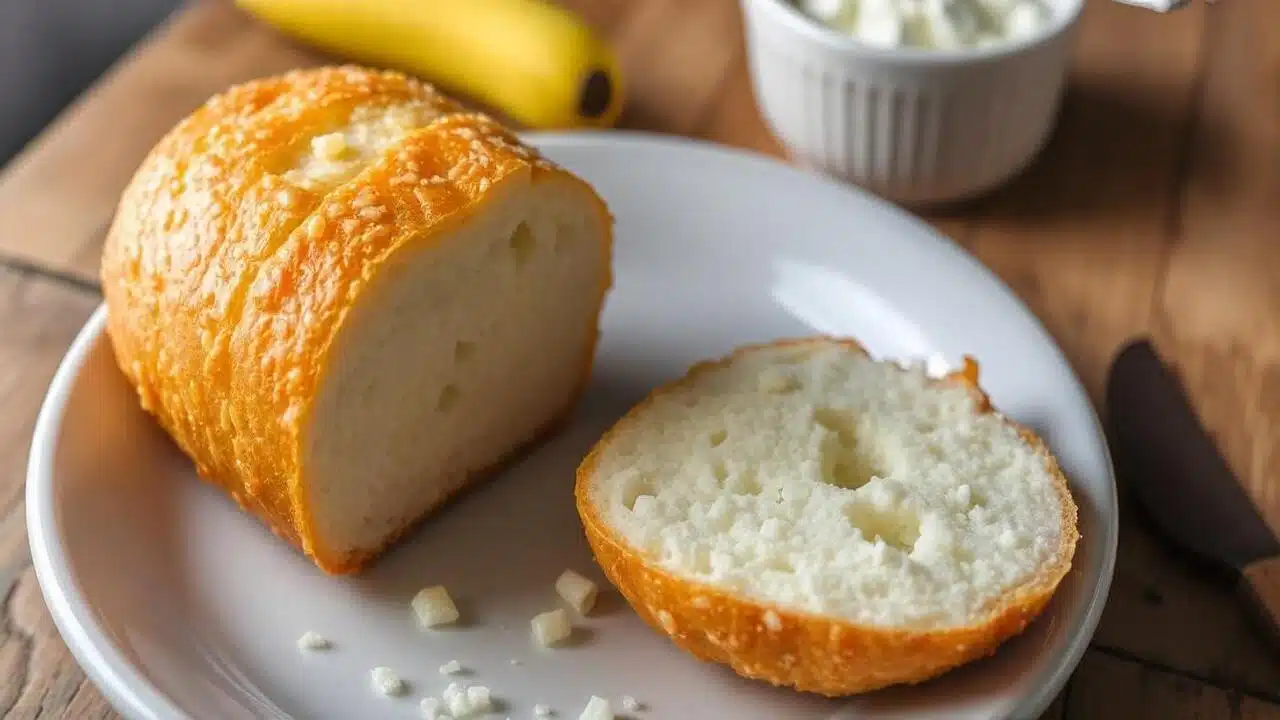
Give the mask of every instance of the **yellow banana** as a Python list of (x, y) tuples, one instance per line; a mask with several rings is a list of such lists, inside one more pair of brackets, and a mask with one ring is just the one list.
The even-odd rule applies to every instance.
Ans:
[(451, 92), (470, 97), (507, 114), (514, 121), (539, 130), (612, 126), (622, 109), (623, 88), (617, 62), (611, 48), (576, 15), (544, 0), (235, 0), (239, 6), (287, 34), (322, 49), (361, 63), (397, 68), (418, 75)]

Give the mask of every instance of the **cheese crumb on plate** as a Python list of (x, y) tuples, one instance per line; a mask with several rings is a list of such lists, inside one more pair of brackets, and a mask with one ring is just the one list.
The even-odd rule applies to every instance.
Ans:
[(298, 639), (297, 644), (300, 651), (313, 651), (326, 650), (331, 648), (331, 642), (326, 638), (313, 631), (307, 631)]
[(404, 695), (407, 691), (407, 686), (403, 679), (391, 669), (380, 665), (371, 671), (371, 680), (374, 688), (380, 695), (391, 697)]
[(460, 616), (456, 606), (446, 588), (442, 586), (432, 586), (420, 590), (411, 601), (411, 606), (423, 626), (430, 628), (456, 622)]
[(537, 643), (543, 647), (552, 647), (561, 643), (571, 635), (572, 627), (567, 613), (562, 608), (536, 615), (531, 621), (532, 632)]

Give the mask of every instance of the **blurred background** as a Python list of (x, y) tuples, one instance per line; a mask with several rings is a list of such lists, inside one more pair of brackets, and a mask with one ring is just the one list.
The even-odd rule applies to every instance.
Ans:
[(4, 112), (0, 114), (0, 166), (4, 165), (64, 107), (86, 88), (135, 42), (180, 4), (180, 0), (3, 0), (0, 4), (0, 97), (4, 98)]

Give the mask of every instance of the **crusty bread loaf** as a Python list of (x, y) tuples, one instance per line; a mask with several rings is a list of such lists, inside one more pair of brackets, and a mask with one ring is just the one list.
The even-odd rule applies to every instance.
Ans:
[(293, 72), (232, 88), (210, 100), (174, 128), (145, 159), (122, 198), (101, 259), (109, 332), (119, 365), (148, 409), (206, 477), (332, 574), (355, 571), (452, 494), (538, 437), (569, 411), (589, 375), (602, 303), (611, 281), (611, 219), (600, 197), (586, 183), (541, 158), (494, 121), (463, 109), (421, 82), (396, 73), (339, 67)]
[(576, 500), (590, 545), (605, 574), (646, 622), (699, 658), (728, 664), (740, 675), (831, 696), (848, 695), (894, 684), (919, 682), (986, 654), (1023, 628), (1040, 612), (1069, 568), (1078, 536), (1074, 501), (1054, 459), (1037, 437), (995, 412), (978, 386), (976, 363), (941, 379), (870, 358), (853, 341), (815, 338), (742, 348), (726, 359), (698, 364), (682, 379), (655, 391), (606, 433), (578, 469)]

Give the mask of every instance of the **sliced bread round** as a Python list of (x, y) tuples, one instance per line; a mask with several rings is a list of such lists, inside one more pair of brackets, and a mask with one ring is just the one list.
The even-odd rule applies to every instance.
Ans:
[(146, 409), (192, 461), (197, 471), (330, 573), (356, 573), (442, 504), (551, 431), (572, 410), (590, 375), (601, 309), (612, 280), (612, 219), (603, 200), (586, 182), (544, 159), (496, 121), (465, 109), (427, 84), (400, 73), (355, 67), (321, 67), (255, 80), (221, 92), (176, 125), (147, 156), (124, 192), (103, 249), (101, 271), (109, 334), (118, 364)]
[(725, 359), (697, 364), (685, 377), (652, 393), (605, 434), (579, 467), (575, 498), (590, 546), (605, 574), (646, 622), (698, 658), (727, 664), (744, 676), (832, 697), (927, 679), (986, 654), (1023, 629), (1043, 609), (1070, 567), (1078, 536), (1076, 507), (1057, 462), (1035, 434), (995, 412), (977, 383), (977, 364), (942, 378), (872, 358), (853, 340), (814, 338), (743, 347)]

